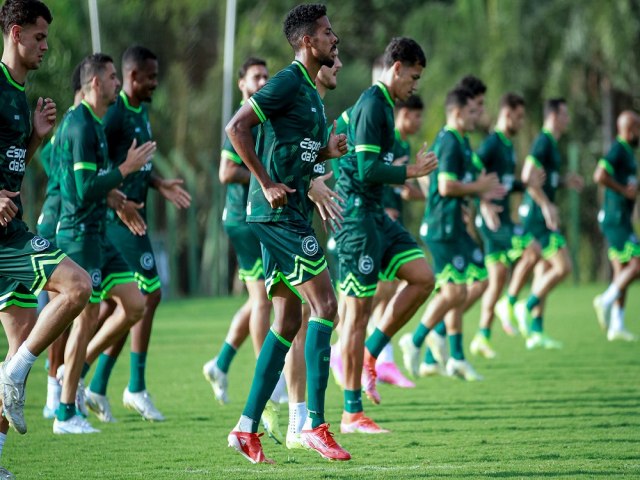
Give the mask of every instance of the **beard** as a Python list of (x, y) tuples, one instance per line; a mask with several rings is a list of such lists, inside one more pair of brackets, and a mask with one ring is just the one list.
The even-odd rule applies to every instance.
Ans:
[(321, 66), (325, 66), (329, 68), (332, 68), (335, 62), (335, 56), (331, 56), (336, 52), (337, 48), (338, 47), (334, 46), (333, 46), (330, 51), (326, 56), (318, 57), (318, 60)]

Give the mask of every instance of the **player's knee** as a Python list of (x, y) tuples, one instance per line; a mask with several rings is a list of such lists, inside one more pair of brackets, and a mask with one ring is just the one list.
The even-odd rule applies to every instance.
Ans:
[(640, 276), (640, 257), (633, 257), (629, 263), (630, 268), (632, 269), (632, 273), (633, 277), (637, 277)]
[(430, 270), (425, 273), (424, 278), (421, 283), (421, 287), (424, 293), (424, 297), (425, 299), (429, 297), (433, 291), (435, 287), (435, 277), (432, 271)]
[(335, 296), (332, 292), (331, 295), (327, 295), (320, 303), (320, 305), (312, 305), (311, 315), (319, 317), (333, 322), (337, 315), (338, 306), (337, 301)]
[(145, 306), (145, 298), (140, 294), (138, 295), (132, 295), (127, 300), (126, 304), (123, 305), (125, 312), (126, 321), (132, 326), (139, 321), (142, 317), (144, 312)]
[(71, 304), (77, 306), (83, 306), (87, 304), (92, 294), (92, 283), (89, 274), (85, 271), (77, 267), (70, 276), (70, 280), (66, 285), (65, 291), (59, 293), (65, 294)]

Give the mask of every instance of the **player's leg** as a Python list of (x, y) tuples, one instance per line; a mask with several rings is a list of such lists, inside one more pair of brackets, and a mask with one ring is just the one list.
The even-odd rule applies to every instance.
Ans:
[[(623, 341), (637, 341), (638, 337), (626, 329), (624, 321), (624, 308), (628, 286), (633, 279), (637, 278), (640, 271), (640, 257), (631, 257), (628, 262), (623, 264), (619, 261), (612, 261), (613, 271), (613, 278), (612, 285), (619, 285), (616, 297), (611, 308), (607, 333), (607, 339), (610, 341), (622, 340)], [(612, 288), (611, 285), (607, 291)], [(607, 292), (602, 295), (604, 297)]]
[(489, 277), (488, 282), (488, 286), (482, 298), (482, 305), (480, 323), (478, 332), (472, 341), (470, 347), (471, 353), (475, 355), (481, 355), (487, 358), (494, 358), (496, 354), (491, 345), (491, 330), (494, 317), (494, 310), (506, 282), (508, 274), (507, 266), (500, 260), (494, 262), (488, 260), (487, 267)]
[(305, 347), (308, 324), (311, 314), (310, 306), (306, 303), (302, 305), (302, 319), (301, 326), (293, 342), (286, 358), (284, 372), (288, 389), (289, 405), (289, 420), (286, 438), (286, 445), (288, 449), (302, 448), (301, 438), (300, 434), (302, 430), (308, 414), (306, 400), (306, 369), (301, 366), (305, 364)]

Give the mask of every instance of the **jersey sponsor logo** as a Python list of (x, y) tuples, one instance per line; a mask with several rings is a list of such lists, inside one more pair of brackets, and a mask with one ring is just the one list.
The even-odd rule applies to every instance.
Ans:
[(301, 154), (302, 161), (309, 162), (315, 162), (319, 151), (321, 147), (321, 142), (313, 140), (307, 137), (300, 142), (300, 147), (303, 151)]
[(46, 239), (36, 235), (31, 240), (31, 246), (35, 252), (40, 252), (44, 250), (45, 250), (50, 246), (50, 242)]
[(148, 172), (152, 170), (153, 166), (150, 160), (140, 169), (140, 172)]
[(93, 289), (94, 288), (99, 288), (102, 282), (102, 277), (101, 270), (99, 269), (94, 269), (89, 272), (91, 279)]
[(457, 255), (452, 259), (452, 263), (455, 268), (460, 271), (464, 270), (465, 266), (465, 258), (459, 255)]
[(146, 252), (141, 255), (140, 260), (140, 264), (145, 270), (149, 270), (153, 268), (155, 263), (154, 259), (153, 254), (149, 252)]
[(361, 256), (358, 262), (358, 268), (361, 273), (366, 275), (371, 273), (373, 271), (374, 265), (373, 258), (368, 255), (364, 255), (362, 256)]
[(325, 167), (324, 163), (316, 163), (313, 169), (314, 173), (320, 174), (321, 175), (325, 174)]
[(311, 235), (304, 238), (301, 243), (302, 249), (305, 254), (309, 256), (313, 256), (317, 254), (319, 250), (319, 246), (318, 242), (314, 236)]
[(392, 152), (386, 152), (382, 157), (382, 159), (384, 163), (389, 165), (393, 163), (394, 159), (394, 153)]
[(109, 173), (110, 169), (100, 168), (97, 174), (99, 176), (103, 176)]
[(8, 167), (9, 171), (21, 173), (25, 172), (26, 166), (26, 154), (27, 150), (11, 146), (6, 153), (6, 158), (10, 160)]

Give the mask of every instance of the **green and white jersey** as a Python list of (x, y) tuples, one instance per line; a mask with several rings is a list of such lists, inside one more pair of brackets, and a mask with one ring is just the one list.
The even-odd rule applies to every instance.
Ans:
[[(104, 130), (107, 140), (109, 156), (114, 168), (122, 164), (126, 159), (128, 151), (134, 139), (136, 139), (137, 147), (153, 139), (146, 105), (142, 104), (136, 108), (132, 106), (125, 92), (121, 90), (115, 103), (110, 106), (103, 120)], [(126, 177), (119, 188), (129, 199), (137, 203), (146, 203), (150, 177), (153, 167), (152, 161), (150, 159), (139, 171), (131, 174)], [(118, 216), (110, 209), (108, 217), (110, 221), (121, 222)], [(146, 208), (144, 207), (137, 212), (146, 220)]]
[[(399, 211), (401, 220), (403, 207), (403, 201), (401, 197), (401, 187), (388, 185), (385, 184), (383, 194), (383, 204), (384, 208), (391, 208)], [(395, 133), (395, 141), (393, 149), (394, 157), (394, 161), (405, 157), (406, 161), (404, 165), (408, 165), (410, 160), (410, 143), (402, 139), (400, 132), (396, 128)]]
[(436, 154), (439, 161), (438, 168), (430, 174), (429, 190), (423, 222), (427, 226), (427, 230), (423, 233), (427, 240), (436, 241), (448, 241), (455, 238), (459, 238), (466, 230), (462, 215), (462, 207), (464, 203), (464, 197), (443, 196), (439, 193), (438, 184), (439, 179), (443, 178), (467, 183), (473, 178), (468, 166), (472, 165), (472, 151), (468, 139), (460, 134), (457, 130), (445, 126), (438, 134), (431, 148)]
[(263, 143), (263, 154), (260, 159), (273, 182), (285, 184), (296, 191), (287, 195), (287, 204), (275, 209), (271, 207), (255, 177), (251, 177), (247, 206), (247, 222), (275, 222), (296, 219), (307, 219), (307, 196), (311, 176), (317, 160), (319, 150), (325, 145), (327, 125), (323, 104), (315, 85), (303, 64), (296, 60), (269, 80), (267, 84), (252, 96), (248, 101), (261, 122), (259, 137)]
[(109, 158), (107, 142), (102, 121), (94, 112), (88, 102), (84, 101), (68, 115), (68, 121), (63, 123), (56, 135), (60, 144), (61, 211), (58, 227), (58, 236), (80, 238), (88, 234), (101, 234), (105, 232), (107, 207), (106, 198), (109, 191), (119, 185), (124, 180), (118, 168), (113, 169)]
[(372, 212), (383, 214), (382, 202), (383, 186), (387, 184), (403, 184), (406, 179), (406, 166), (392, 166), (394, 158), (393, 150), (395, 142), (394, 103), (385, 85), (378, 82), (363, 92), (351, 111), (347, 131), (348, 153), (340, 159), (340, 175), (337, 185), (338, 191), (347, 202), (345, 216), (360, 217)]
[[(31, 133), (30, 111), (25, 93), (25, 87), (16, 82), (11, 76), (5, 64), (0, 63), (0, 119), (0, 189), (15, 192), (20, 191), (23, 178), (25, 173), (27, 149)], [(27, 225), (22, 221), (23, 209), (20, 195), (11, 199), (18, 209), (17, 214), (7, 227), (0, 228), (0, 239), (8, 237), (14, 232), (27, 230)]]
[[(607, 155), (598, 162), (598, 165), (606, 170), (607, 172), (616, 182), (625, 186), (637, 184), (637, 162), (632, 147), (625, 141), (618, 137), (611, 147)], [(604, 225), (617, 225), (626, 224), (630, 222), (636, 201), (628, 199), (619, 193), (609, 188), (605, 188), (604, 199), (602, 210), (599, 215), (600, 222)]]
[[(526, 157), (526, 162), (531, 162), (546, 173), (546, 179), (543, 188), (546, 195), (552, 203), (555, 199), (556, 193), (559, 186), (561, 157), (556, 140), (548, 130), (543, 129), (534, 142), (531, 149), (530, 154)], [(543, 219), (541, 211), (529, 193), (525, 193), (523, 204), (536, 212)]]

